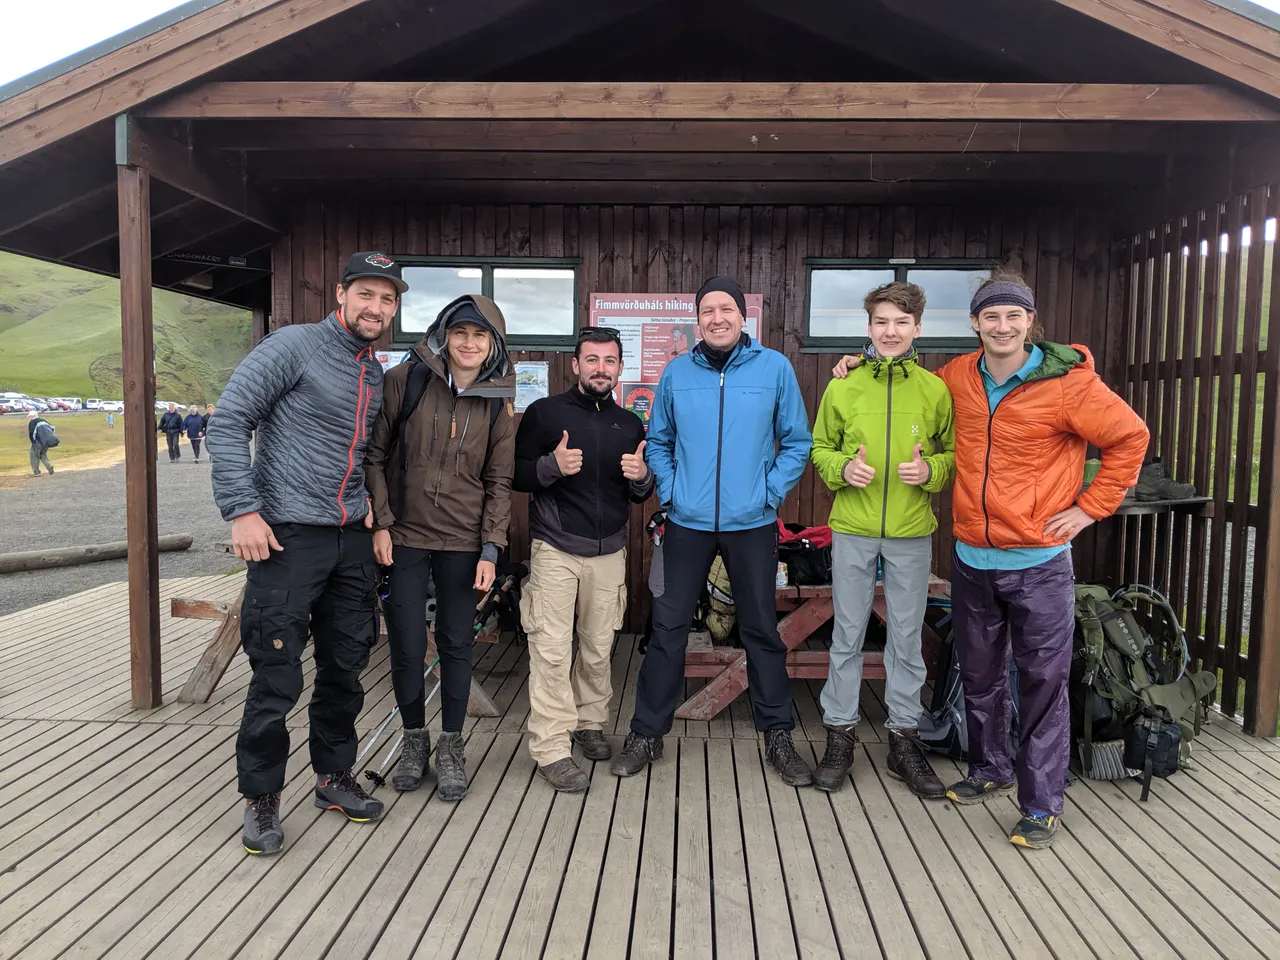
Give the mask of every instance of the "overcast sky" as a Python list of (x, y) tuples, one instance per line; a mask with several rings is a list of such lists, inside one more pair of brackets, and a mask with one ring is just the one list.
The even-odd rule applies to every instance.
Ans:
[[(104, 39), (108, 38), (180, 4), (170, 0), (0, 0), (6, 44), (4, 57), (0, 62), (0, 84), (19, 78)], [(1280, 0), (1255, 0), (1263, 6), (1280, 11)]]

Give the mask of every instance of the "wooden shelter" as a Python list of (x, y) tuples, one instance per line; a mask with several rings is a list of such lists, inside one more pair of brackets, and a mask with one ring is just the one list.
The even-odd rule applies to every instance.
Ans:
[[(924, 350), (931, 366), (971, 346), (958, 285), (998, 264), (1022, 271), (1035, 288), (1049, 338), (1089, 345), (1105, 377), (1149, 422), (1154, 454), (1213, 499), (1202, 509), (1102, 523), (1075, 547), (1081, 576), (1149, 582), (1167, 591), (1188, 625), (1194, 655), (1223, 674), (1219, 705), (1254, 734), (1275, 735), (1280, 694), (1280, 351), (1268, 350), (1276, 214), (1280, 211), (1280, 18), (1242, 0), (859, 0), (622, 0), (604, 4), (579, 0), (199, 0), (0, 92), (0, 248), (120, 276), (126, 417), (133, 705), (149, 709), (161, 701), (150, 287), (167, 287), (251, 308), (257, 338), (282, 324), (319, 321), (330, 307), (341, 260), (354, 249), (379, 248), (418, 268), (429, 290), (444, 270), (491, 288), (522, 267), (572, 279), (569, 297), (510, 318), (518, 359), (547, 361), (552, 390), (567, 385), (573, 332), (588, 319), (590, 293), (689, 293), (711, 272), (731, 273), (764, 299), (763, 341), (792, 358), (813, 415), (835, 355), (862, 342), (854, 291), (887, 274), (921, 279), (930, 295)], [(785, 519), (822, 523), (831, 496), (809, 470), (784, 507)], [(633, 510), (631, 627), (645, 617), (643, 510)], [(950, 539), (945, 497), (935, 563), (945, 577)], [(408, 302), (387, 346), (416, 341)], [(513, 550), (528, 549), (523, 504), (516, 505)]]

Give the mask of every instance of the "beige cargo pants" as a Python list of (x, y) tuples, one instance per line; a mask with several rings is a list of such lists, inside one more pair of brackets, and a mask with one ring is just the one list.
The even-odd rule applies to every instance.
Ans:
[[(611, 694), (611, 654), (615, 633), (621, 626), (626, 605), (626, 550), (599, 557), (580, 557), (559, 550), (544, 541), (532, 540), (530, 574), (521, 599), (522, 625), (527, 634), (530, 663), (529, 690), (530, 714), (528, 723), (530, 755), (537, 764), (546, 765), (571, 755), (571, 733), (578, 729), (601, 730), (608, 719)], [(575, 662), (571, 653), (576, 609), (577, 615), (578, 656)]]

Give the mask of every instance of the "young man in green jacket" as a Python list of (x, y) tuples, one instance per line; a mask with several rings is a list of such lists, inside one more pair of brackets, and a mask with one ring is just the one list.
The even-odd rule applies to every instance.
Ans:
[(892, 282), (870, 292), (863, 303), (869, 318), (865, 360), (845, 379), (831, 381), (822, 398), (813, 435), (812, 459), (819, 474), (835, 494), (829, 522), (833, 532), (833, 578), (834, 624), (829, 673), (820, 698), (828, 743), (813, 786), (830, 792), (841, 788), (853, 763), (863, 662), (862, 647), (874, 597), (878, 565), (882, 565), (889, 632), (884, 656), (889, 739), (887, 770), (920, 797), (943, 798), (946, 789), (931, 767), (917, 736), (921, 689), (927, 676), (920, 643), (931, 568), (931, 535), (938, 525), (929, 498), (949, 485), (954, 475), (954, 431), (952, 399), (942, 379), (918, 366), (913, 342), (919, 335), (926, 296), (918, 285)]

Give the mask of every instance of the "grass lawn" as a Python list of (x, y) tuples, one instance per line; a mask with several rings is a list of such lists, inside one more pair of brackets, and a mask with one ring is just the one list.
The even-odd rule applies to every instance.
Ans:
[[(45, 417), (54, 427), (61, 443), (48, 452), (55, 469), (82, 469), (106, 466), (122, 461), (124, 456), (123, 414), (115, 413), (116, 425), (114, 429), (108, 427), (103, 412), (49, 414)], [(25, 414), (6, 414), (0, 417), (0, 476), (30, 476), (29, 443), (27, 433), (27, 418)]]

